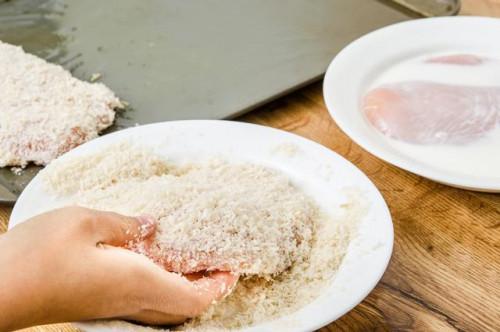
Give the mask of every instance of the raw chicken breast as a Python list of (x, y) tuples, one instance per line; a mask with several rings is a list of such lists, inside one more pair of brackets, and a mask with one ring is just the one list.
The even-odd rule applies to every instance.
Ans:
[(368, 92), (362, 102), (362, 108), (368, 119), (379, 131), (392, 138), (412, 143), (424, 144), (447, 143), (466, 143), (481, 137), (500, 124), (500, 87), (479, 87), (443, 84), (423, 81), (410, 81), (383, 85)]

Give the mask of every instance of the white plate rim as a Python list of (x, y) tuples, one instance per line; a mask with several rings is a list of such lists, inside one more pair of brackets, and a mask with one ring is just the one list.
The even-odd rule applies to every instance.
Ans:
[[(129, 133), (142, 130), (147, 131), (156, 127), (192, 124), (201, 128), (205, 126), (234, 127), (238, 130), (246, 130), (271, 133), (272, 135), (284, 137), (286, 142), (300, 142), (301, 146), (307, 146), (335, 159), (349, 169), (353, 176), (360, 177), (372, 194), (372, 204), (379, 210), (378, 220), (380, 231), (384, 233), (386, 238), (385, 246), (381, 250), (377, 271), (371, 271), (372, 274), (362, 290), (358, 290), (356, 295), (351, 298), (349, 303), (345, 303), (341, 310), (334, 315), (324, 314), (317, 318), (307, 322), (301, 321), (299, 327), (291, 327), (287, 325), (287, 331), (306, 331), (318, 329), (328, 324), (342, 316), (362, 301), (375, 287), (383, 275), (389, 263), (392, 254), (394, 237), (393, 225), (389, 210), (380, 192), (364, 173), (351, 163), (333, 151), (317, 143), (288, 132), (264, 126), (239, 122), (220, 120), (185, 120), (181, 121), (169, 121), (130, 128), (100, 137), (69, 152), (65, 156), (76, 154), (82, 149), (91, 145), (96, 145), (105, 140), (109, 140), (111, 136), (125, 136)], [(9, 229), (22, 222), (20, 217), (22, 209), (30, 202), (25, 202), (27, 197), (39, 180), (33, 180), (26, 188), (19, 198), (12, 212), (9, 224)], [(281, 326), (283, 320), (289, 324), (297, 313), (287, 316), (283, 316), (275, 320), (247, 328), (241, 331), (272, 331)], [(92, 327), (80, 322), (78, 327), (88, 331), (112, 331), (112, 329), (99, 327)], [(36, 175), (35, 179), (40, 177)]]
[[(472, 25), (496, 25), (500, 32), (500, 19), (491, 17), (467, 16), (458, 16), (454, 17), (445, 17), (425, 18), (393, 24), (371, 32), (357, 39), (344, 48), (332, 61), (328, 67), (323, 83), (323, 98), (329, 112), (342, 131), (365, 150), (375, 156), (387, 162), (410, 172), (444, 184), (464, 189), (489, 192), (500, 192), (500, 180), (484, 179), (462, 175), (449, 174), (444, 170), (440, 170), (424, 164), (417, 164), (411, 160), (392, 153), (385, 148), (361, 137), (356, 129), (352, 127), (350, 121), (343, 116), (344, 111), (339, 111), (334, 93), (337, 86), (346, 84), (347, 80), (339, 78), (337, 74), (338, 63), (347, 59), (357, 53), (370, 54), (374, 50), (367, 50), (365, 45), (373, 39), (385, 35), (397, 33), (401, 29), (414, 28), (415, 32), (423, 27), (437, 23), (451, 25), (456, 28), (467, 25), (467, 29)], [(455, 31), (459, 37), (459, 31)]]

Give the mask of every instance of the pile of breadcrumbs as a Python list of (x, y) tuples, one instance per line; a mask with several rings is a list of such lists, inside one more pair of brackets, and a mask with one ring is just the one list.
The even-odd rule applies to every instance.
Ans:
[[(172, 271), (182, 273), (204, 270), (225, 270), (237, 272), (242, 275), (232, 294), (213, 306), (201, 316), (182, 325), (174, 330), (220, 330), (245, 327), (291, 313), (314, 300), (331, 281), (343, 258), (357, 221), (361, 218), (362, 209), (352, 204), (340, 207), (338, 217), (327, 217), (313, 201), (278, 171), (254, 164), (236, 163), (214, 160), (187, 165), (175, 165), (147, 149), (125, 143), (97, 153), (55, 161), (42, 172), (44, 180), (50, 190), (60, 196), (69, 197), (73, 203), (92, 208), (109, 210), (128, 215), (148, 214), (158, 218), (160, 224), (153, 243), (156, 256), (163, 256), (162, 264)], [(147, 328), (120, 321), (95, 322), (115, 327), (120, 330), (138, 330)]]

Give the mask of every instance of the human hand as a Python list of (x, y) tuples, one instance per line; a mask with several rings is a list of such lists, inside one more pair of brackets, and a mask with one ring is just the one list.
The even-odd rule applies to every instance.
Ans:
[(201, 314), (210, 304), (228, 294), (236, 283), (239, 277), (226, 272), (215, 272), (205, 276), (185, 278), (178, 274), (167, 272), (145, 257), (124, 248), (134, 242), (148, 240), (155, 230), (157, 222), (147, 217), (132, 218), (109, 212), (98, 211), (77, 207), (68, 207), (41, 214), (19, 225), (0, 237), (0, 270), (2, 274), (2, 285), (0, 289), (0, 331), (16, 329), (28, 326), (49, 323), (107, 318), (119, 318), (151, 324), (173, 324)]

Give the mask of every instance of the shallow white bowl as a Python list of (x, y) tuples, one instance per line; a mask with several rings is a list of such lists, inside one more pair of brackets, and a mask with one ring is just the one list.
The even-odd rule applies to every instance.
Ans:
[[(359, 107), (360, 100), (372, 83), (388, 68), (394, 64), (419, 55), (434, 53), (461, 52), (467, 50), (472, 53), (484, 54), (493, 53), (500, 54), (500, 44), (496, 42), (500, 35), (500, 19), (479, 17), (443, 17), (416, 20), (392, 25), (375, 31), (364, 36), (353, 42), (341, 51), (330, 64), (324, 80), (323, 91), (326, 105), (332, 117), (342, 130), (353, 140), (370, 153), (398, 167), (441, 183), (466, 189), (494, 192), (500, 192), (500, 179), (469, 176), (438, 169), (429, 164), (421, 162), (392, 148), (384, 137), (380, 134), (366, 121)], [(500, 147), (496, 153), (500, 153)]]
[[(393, 229), (389, 211), (380, 193), (366, 176), (353, 165), (332, 151), (316, 143), (286, 132), (262, 126), (226, 121), (176, 121), (153, 124), (127, 129), (98, 138), (71, 151), (60, 158), (63, 160), (69, 157), (98, 151), (113, 143), (125, 140), (129, 140), (148, 146), (173, 161), (194, 161), (215, 155), (230, 161), (249, 161), (281, 170), (289, 176), (293, 182), (313, 197), (326, 212), (335, 210), (339, 205), (346, 201), (346, 189), (356, 188), (369, 204), (368, 213), (359, 224), (357, 237), (353, 239), (337, 274), (319, 298), (295, 313), (278, 319), (245, 329), (244, 331), (309, 331), (319, 328), (340, 317), (362, 301), (376, 285), (386, 268), (392, 252), (393, 240)], [(61, 203), (60, 199), (54, 197), (46, 191), (41, 178), (43, 171), (24, 189), (13, 210), (8, 228), (13, 227), (26, 219)], [(112, 331), (104, 326), (79, 324), (85, 331)]]

